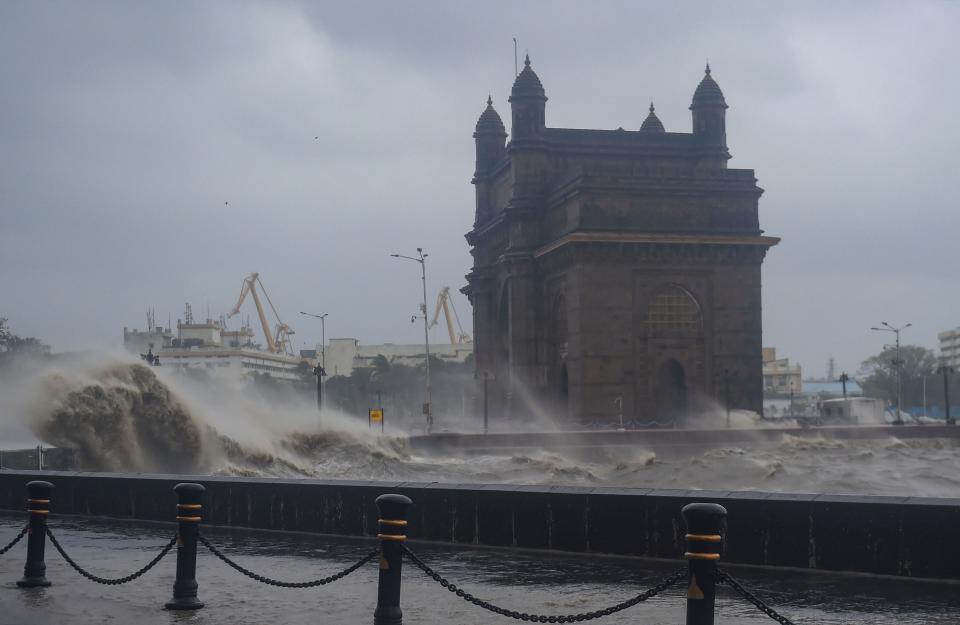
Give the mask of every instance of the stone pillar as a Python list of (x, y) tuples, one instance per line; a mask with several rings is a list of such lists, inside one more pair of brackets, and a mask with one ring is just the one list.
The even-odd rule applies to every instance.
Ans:
[[(474, 414), (481, 415), (483, 395), (483, 376), (484, 372), (497, 376), (496, 359), (495, 330), (497, 297), (494, 280), (489, 269), (476, 268), (468, 275), (469, 287), (463, 291), (468, 295), (473, 311), (473, 349), (477, 386), (475, 396)], [(497, 384), (495, 376), (490, 386)]]
[(537, 384), (537, 356), (540, 300), (539, 295), (540, 290), (537, 278), (534, 258), (528, 254), (517, 254), (510, 257), (509, 312), (509, 417), (514, 420), (522, 420), (532, 414), (540, 390)]

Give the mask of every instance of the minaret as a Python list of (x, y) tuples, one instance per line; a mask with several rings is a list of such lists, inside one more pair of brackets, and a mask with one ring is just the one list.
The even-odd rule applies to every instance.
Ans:
[(517, 76), (510, 95), (509, 101), (512, 107), (512, 143), (515, 145), (524, 141), (539, 138), (545, 128), (545, 104), (547, 100), (543, 87), (537, 74), (532, 70), (529, 55), (525, 59), (523, 70)]
[(726, 148), (725, 111), (728, 107), (725, 101), (722, 91), (712, 77), (709, 63), (707, 63), (704, 76), (695, 91), (690, 108), (693, 120), (693, 133), (703, 145), (715, 147)]
[(476, 159), (475, 170), (472, 182), (475, 186), (476, 202), (475, 225), (487, 220), (494, 210), (491, 188), (491, 174), (499, 161), (504, 157), (506, 134), (504, 125), (499, 115), (493, 107), (492, 98), (488, 96), (487, 106), (478, 119), (473, 136), (475, 140), (476, 152)]
[(475, 181), (488, 173), (504, 154), (506, 134), (504, 125), (499, 115), (493, 107), (492, 98), (488, 96), (487, 106), (478, 119), (473, 136), (475, 140), (476, 150), (476, 164), (474, 177)]

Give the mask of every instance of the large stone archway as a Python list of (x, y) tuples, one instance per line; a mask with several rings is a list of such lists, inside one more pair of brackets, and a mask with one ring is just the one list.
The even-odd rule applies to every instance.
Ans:
[(679, 283), (660, 283), (650, 289), (645, 299), (638, 341), (643, 347), (641, 354), (649, 372), (644, 383), (637, 385), (638, 399), (634, 413), (640, 420), (682, 426), (688, 415), (697, 407), (697, 391), (704, 386), (705, 374), (706, 347), (704, 339), (704, 320), (701, 304), (689, 289)]
[[(753, 170), (729, 168), (725, 118), (727, 106), (720, 89), (708, 72), (701, 78), (690, 105), (694, 132), (667, 132), (652, 111), (639, 129), (604, 130), (550, 127), (546, 122), (546, 92), (529, 63), (517, 77), (509, 98), (513, 123), (508, 144), (505, 124), (489, 100), (475, 127), (476, 155), (474, 224), (467, 236), (474, 262), (465, 289), (475, 310), (475, 351), (478, 367), (490, 368), (513, 401), (504, 414), (522, 422), (534, 412), (522, 406), (544, 398), (566, 399), (566, 413), (581, 424), (613, 425), (621, 415), (642, 422), (656, 417), (659, 368), (670, 358), (682, 368), (688, 411), (724, 396), (723, 370), (743, 372), (729, 383), (732, 406), (757, 411), (762, 408), (761, 347), (761, 265), (766, 252), (778, 239), (764, 235), (759, 223), (758, 204), (762, 191)], [(568, 330), (566, 353), (562, 355), (557, 297), (563, 293)]]

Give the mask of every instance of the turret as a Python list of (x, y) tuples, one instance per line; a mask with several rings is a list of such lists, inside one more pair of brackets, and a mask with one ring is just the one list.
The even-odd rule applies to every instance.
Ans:
[(476, 167), (474, 176), (477, 178), (489, 172), (504, 154), (506, 134), (501, 118), (492, 105), (492, 99), (488, 95), (487, 106), (478, 119), (473, 137), (475, 138), (476, 150)]
[(728, 108), (721, 90), (712, 77), (709, 63), (705, 69), (705, 75), (699, 84), (694, 94), (690, 108), (693, 120), (693, 133), (703, 145), (726, 148), (725, 111)]
[(647, 133), (664, 133), (665, 129), (662, 123), (656, 115), (653, 102), (651, 101), (648, 115), (640, 127), (640, 132)]
[(537, 74), (532, 70), (529, 55), (526, 55), (523, 69), (516, 78), (509, 100), (512, 107), (512, 142), (538, 138), (545, 128), (545, 104), (547, 100), (543, 87)]

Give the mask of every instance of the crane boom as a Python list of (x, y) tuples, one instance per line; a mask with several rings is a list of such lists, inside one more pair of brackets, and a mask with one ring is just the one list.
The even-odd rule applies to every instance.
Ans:
[(453, 327), (449, 304), (449, 288), (444, 287), (444, 296), (442, 300), (443, 309), (451, 345), (455, 345), (457, 342)]
[(277, 344), (273, 336), (264, 310), (260, 300), (256, 292), (255, 283), (259, 282), (259, 273), (253, 272), (244, 280), (238, 301), (232, 312), (227, 317), (231, 317), (239, 312), (240, 308), (248, 293), (252, 295), (263, 330), (269, 351), (273, 353), (278, 353)]
[(456, 321), (459, 332), (458, 335), (458, 343), (462, 344), (467, 343), (472, 343), (472, 337), (468, 334), (464, 332), (453, 300), (448, 298), (450, 306), (453, 312), (454, 317)]
[[(450, 297), (450, 291), (449, 287), (442, 287), (439, 293), (434, 314), (429, 326), (431, 328), (437, 325), (441, 311), (443, 311), (451, 344), (452, 345), (472, 342), (471, 337), (463, 331), (459, 318), (454, 307), (452, 316), (451, 309), (453, 303)], [(455, 318), (459, 329), (459, 333), (455, 333), (453, 323)]]

